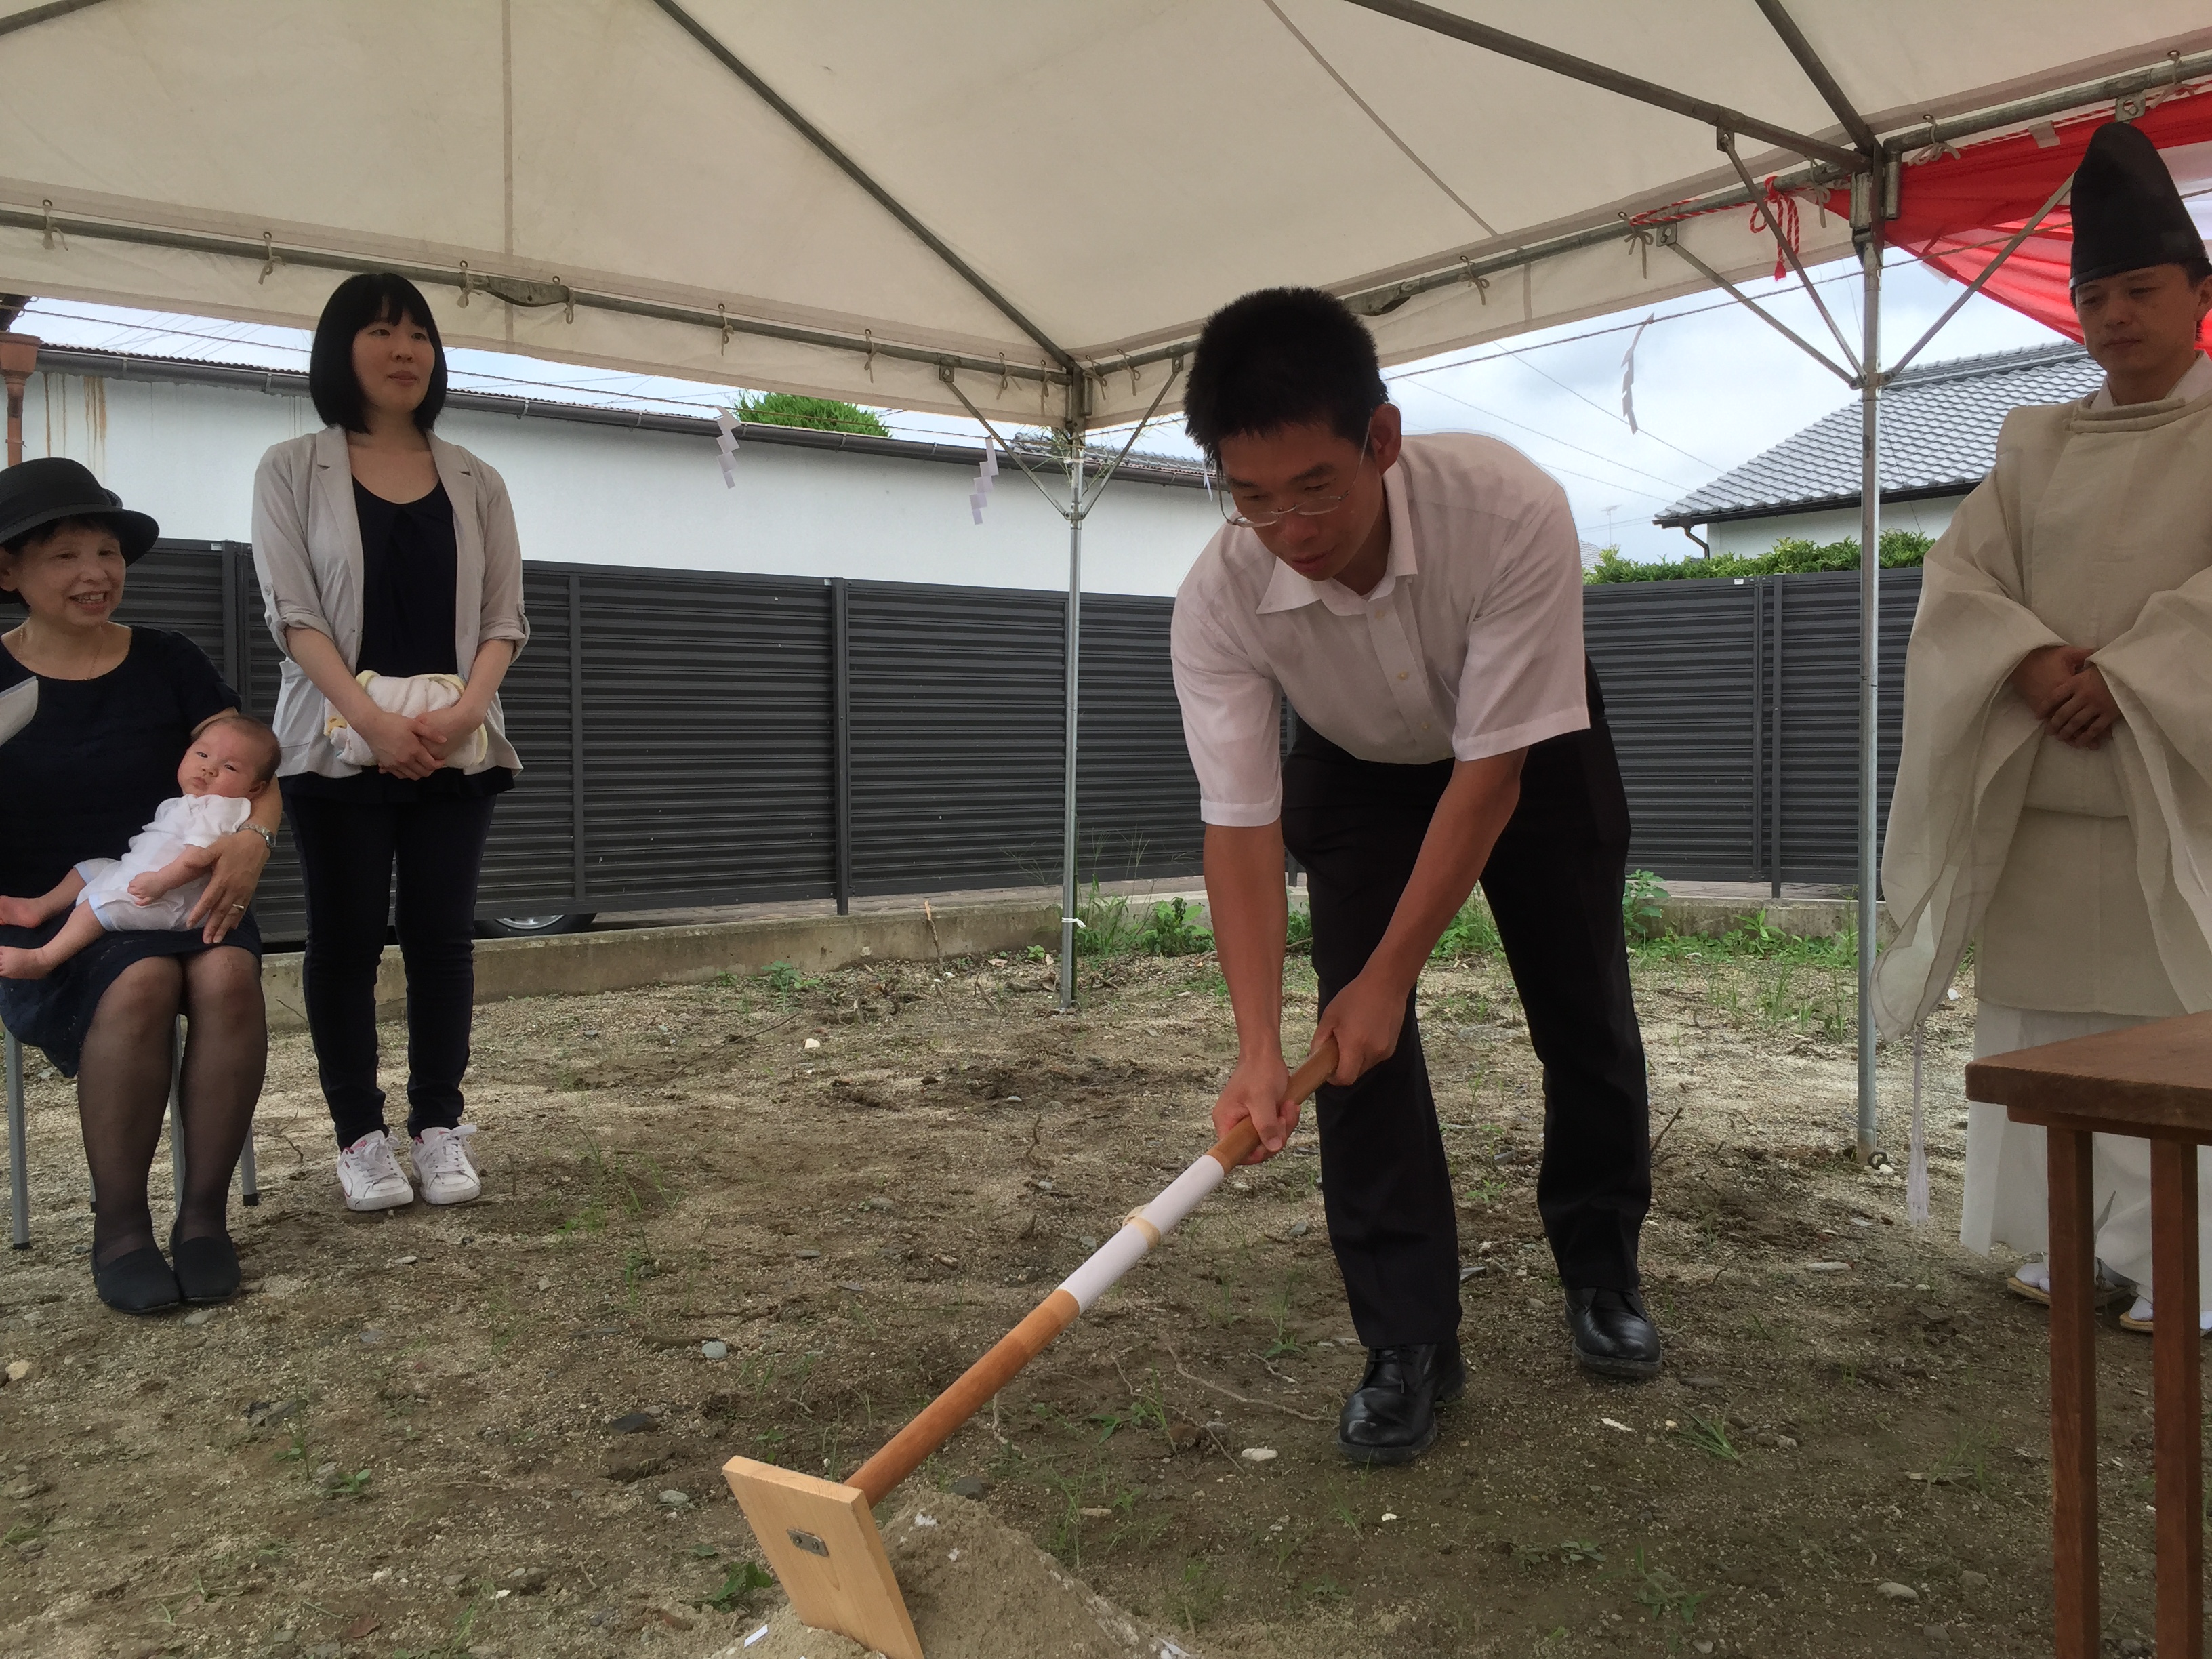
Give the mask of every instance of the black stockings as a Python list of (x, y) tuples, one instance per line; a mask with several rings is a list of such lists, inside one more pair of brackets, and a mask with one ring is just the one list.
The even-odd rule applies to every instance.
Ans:
[(218, 948), (183, 958), (143, 959), (119, 975), (98, 1004), (82, 1054), (76, 1089), (86, 1154), (97, 1201), (94, 1258), (100, 1265), (156, 1243), (147, 1194), (147, 1181), (167, 1103), (174, 1021), (180, 1012), (189, 1022), (180, 1087), (187, 1180), (178, 1199), (178, 1237), (191, 1238), (225, 1234), (229, 1186), (261, 1088), (266, 1063), (266, 1028), (256, 957), (244, 949)]

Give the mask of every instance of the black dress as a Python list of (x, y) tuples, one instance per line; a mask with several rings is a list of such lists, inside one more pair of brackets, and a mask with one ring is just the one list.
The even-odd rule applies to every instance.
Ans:
[[(49, 891), (80, 861), (96, 857), (120, 858), (162, 802), (178, 793), (177, 770), (193, 729), (206, 718), (241, 703), (202, 651), (181, 634), (135, 627), (122, 664), (93, 680), (39, 678), (38, 708), (29, 724), (0, 747), (0, 893), (31, 898)], [(74, 1076), (86, 1035), (100, 998), (122, 971), (147, 957), (195, 955), (210, 947), (195, 931), (107, 933), (43, 981), (0, 980), (0, 1021), (21, 1041), (41, 1048), (64, 1076)], [(0, 944), (37, 948), (59, 932), (67, 913), (37, 929), (0, 927)], [(260, 954), (258, 927), (249, 911), (222, 942)], [(34, 677), (0, 647), (0, 691)]]
[[(417, 501), (398, 504), (378, 495), (355, 480), (354, 494), (362, 547), (362, 633), (354, 667), (389, 678), (464, 672), (456, 656), (455, 619), (458, 556), (453, 505), (442, 482)], [(353, 775), (333, 777), (311, 772), (295, 773), (282, 781), (284, 796), (392, 805), (441, 798), (490, 796), (514, 787), (513, 769), (495, 766), (471, 775), (449, 766), (416, 781), (393, 776), (370, 767)]]

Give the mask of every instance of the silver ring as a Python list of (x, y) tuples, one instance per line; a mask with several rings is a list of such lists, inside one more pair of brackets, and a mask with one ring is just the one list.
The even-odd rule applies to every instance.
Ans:
[(244, 912), (248, 907), (244, 903), (235, 903), (229, 908), (234, 911)]

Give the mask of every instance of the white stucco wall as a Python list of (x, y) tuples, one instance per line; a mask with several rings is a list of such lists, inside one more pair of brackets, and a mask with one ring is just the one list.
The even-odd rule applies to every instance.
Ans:
[[(710, 438), (449, 409), (437, 430), (497, 467), (509, 486), (526, 556), (549, 560), (1041, 589), (1066, 587), (1068, 530), (1024, 476), (1006, 460), (982, 526), (973, 524), (968, 501), (974, 470), (951, 464), (745, 443), (738, 456), (736, 489), (725, 488)], [(228, 387), (39, 373), (26, 387), (26, 456), (61, 453), (82, 460), (132, 507), (155, 515), (168, 536), (191, 539), (249, 541), (253, 471), (265, 447), (321, 425), (306, 398)], [(1109, 486), (1084, 527), (1084, 586), (1090, 592), (1170, 595), (1222, 520), (1203, 491), (1118, 480)]]
[[(1759, 557), (1771, 552), (1776, 542), (1784, 538), (1799, 538), (1820, 545), (1844, 539), (1857, 540), (1861, 529), (1859, 508), (1851, 507), (1716, 523), (1704, 529), (1714, 553)], [(1964, 495), (1885, 503), (1881, 509), (1882, 530), (1906, 529), (1933, 538), (1941, 536)], [(1692, 556), (1697, 550), (1685, 539), (1685, 547)]]

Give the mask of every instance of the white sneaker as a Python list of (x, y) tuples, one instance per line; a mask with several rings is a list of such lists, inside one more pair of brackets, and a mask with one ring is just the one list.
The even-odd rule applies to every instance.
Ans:
[(398, 1165), (391, 1137), (383, 1130), (370, 1133), (339, 1152), (336, 1165), (348, 1208), (356, 1212), (375, 1212), (411, 1204), (416, 1194)]
[(449, 1205), (472, 1201), (481, 1195), (481, 1182), (465, 1148), (465, 1139), (477, 1133), (476, 1125), (464, 1124), (454, 1129), (433, 1127), (412, 1140), (412, 1164), (425, 1200), (432, 1205)]

